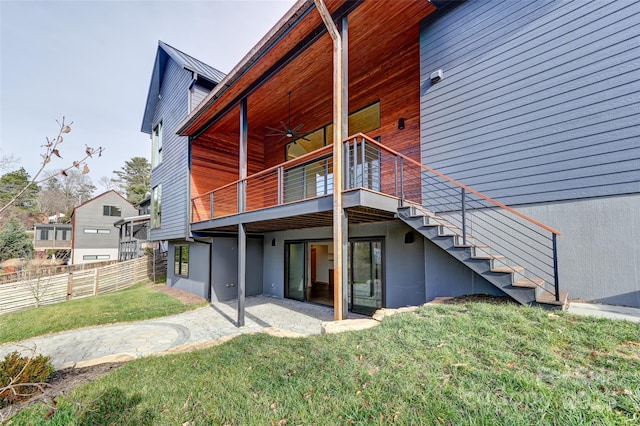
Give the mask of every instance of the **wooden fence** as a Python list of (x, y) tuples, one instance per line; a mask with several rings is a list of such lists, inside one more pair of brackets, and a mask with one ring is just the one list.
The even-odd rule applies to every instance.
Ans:
[(53, 265), (49, 266), (43, 265), (35, 269), (26, 269), (13, 272), (0, 274), (0, 285), (7, 283), (22, 281), (27, 281), (35, 279), (39, 276), (47, 275), (47, 276), (98, 268), (106, 265), (110, 265), (118, 262), (118, 260), (108, 260), (99, 262), (85, 263), (73, 265)]
[(165, 252), (154, 256), (150, 255), (105, 266), (54, 275), (47, 275), (23, 281), (8, 283), (0, 285), (0, 314), (16, 311), (27, 308), (36, 307), (92, 296), (124, 289), (144, 280), (166, 275), (167, 260)]

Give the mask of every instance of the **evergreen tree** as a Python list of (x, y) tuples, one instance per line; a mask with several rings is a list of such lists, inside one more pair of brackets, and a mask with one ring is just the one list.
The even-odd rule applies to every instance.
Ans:
[(32, 242), (25, 229), (17, 218), (13, 216), (8, 219), (0, 233), (0, 262), (14, 258), (29, 258), (32, 256), (33, 250)]
[(15, 207), (28, 211), (33, 211), (36, 207), (36, 201), (39, 190), (39, 188), (36, 184), (29, 185), (31, 178), (24, 168), (20, 168), (19, 170), (7, 173), (0, 177), (0, 207), (6, 204), (25, 187), (29, 186), (25, 192), (14, 203)]
[(113, 171), (119, 178), (114, 180), (120, 187), (122, 191), (126, 194), (126, 198), (131, 202), (135, 204), (143, 200), (150, 191), (151, 179), (151, 166), (148, 160), (144, 157), (133, 157), (130, 161), (125, 161), (125, 165), (118, 171)]

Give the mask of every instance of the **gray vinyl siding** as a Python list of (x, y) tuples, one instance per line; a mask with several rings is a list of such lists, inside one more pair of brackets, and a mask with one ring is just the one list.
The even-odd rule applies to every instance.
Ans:
[(184, 117), (188, 114), (188, 91), (191, 80), (191, 73), (169, 59), (167, 63), (160, 91), (160, 99), (157, 104), (153, 122), (153, 128), (162, 120), (163, 125), (162, 162), (152, 170), (152, 186), (162, 185), (161, 203), (161, 227), (151, 229), (151, 240), (163, 240), (183, 238), (187, 235), (189, 197), (188, 138), (175, 135), (175, 130)]
[[(183, 240), (179, 242), (170, 241), (168, 244), (167, 284), (171, 287), (186, 291), (200, 296), (209, 300), (209, 291), (210, 271), (208, 267), (210, 255), (210, 245), (206, 243), (187, 243)], [(175, 276), (175, 253), (177, 245), (185, 245), (189, 247), (189, 267), (187, 276)]]
[(190, 111), (196, 108), (200, 103), (208, 94), (210, 91), (206, 88), (195, 83), (190, 90)]
[[(119, 246), (119, 229), (114, 227), (114, 223), (122, 218), (137, 215), (137, 211), (134, 206), (129, 203), (120, 196), (113, 192), (108, 192), (89, 201), (75, 209), (74, 214), (74, 227), (73, 231), (74, 245), (74, 249), (78, 250), (85, 249), (117, 249)], [(103, 206), (115, 206), (121, 208), (121, 216), (104, 216)], [(84, 229), (100, 229), (109, 230), (109, 233), (85, 233)]]
[[(518, 204), (582, 198), (640, 192), (640, 25), (640, 1), (518, 1), (468, 0), (424, 23), (421, 32), (421, 156), (424, 163), (505, 203)], [(444, 78), (432, 86), (428, 77), (435, 69), (443, 69)]]

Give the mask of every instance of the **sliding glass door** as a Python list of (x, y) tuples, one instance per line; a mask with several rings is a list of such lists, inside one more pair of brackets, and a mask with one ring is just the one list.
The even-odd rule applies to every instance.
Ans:
[[(291, 242), (285, 244), (285, 297), (296, 300), (311, 302), (333, 306), (333, 273), (334, 263), (332, 243), (327, 241), (319, 242)], [(383, 306), (383, 242), (381, 238), (377, 240), (355, 240), (350, 242), (348, 253), (348, 282), (349, 310), (366, 315), (372, 315), (375, 311)]]
[(350, 244), (349, 257), (349, 309), (354, 312), (367, 315), (371, 315), (378, 309), (382, 307), (383, 298), (382, 241), (352, 241)]
[(286, 276), (285, 297), (301, 301), (305, 300), (306, 256), (306, 243), (288, 243), (286, 246)]

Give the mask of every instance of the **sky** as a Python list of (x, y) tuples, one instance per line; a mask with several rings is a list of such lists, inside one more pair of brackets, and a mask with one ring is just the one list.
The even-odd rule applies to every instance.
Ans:
[(140, 131), (143, 114), (159, 39), (225, 73), (230, 71), (275, 24), (293, 4), (295, 0), (72, 0), (60, 1), (0, 0), (0, 156), (13, 156), (21, 160), (9, 170), (15, 170), (22, 166), (32, 177), (41, 166), (44, 138), (57, 136), (58, 126), (55, 120), (73, 121), (72, 129), (58, 148), (63, 159), (54, 158), (44, 169), (54, 171), (70, 166), (73, 161), (83, 157), (85, 146), (105, 148), (102, 157), (89, 160), (90, 177), (97, 188), (96, 195), (104, 191), (99, 182), (101, 177), (114, 177), (113, 170), (120, 170), (128, 159), (141, 156), (150, 159), (151, 147), (149, 136)]

